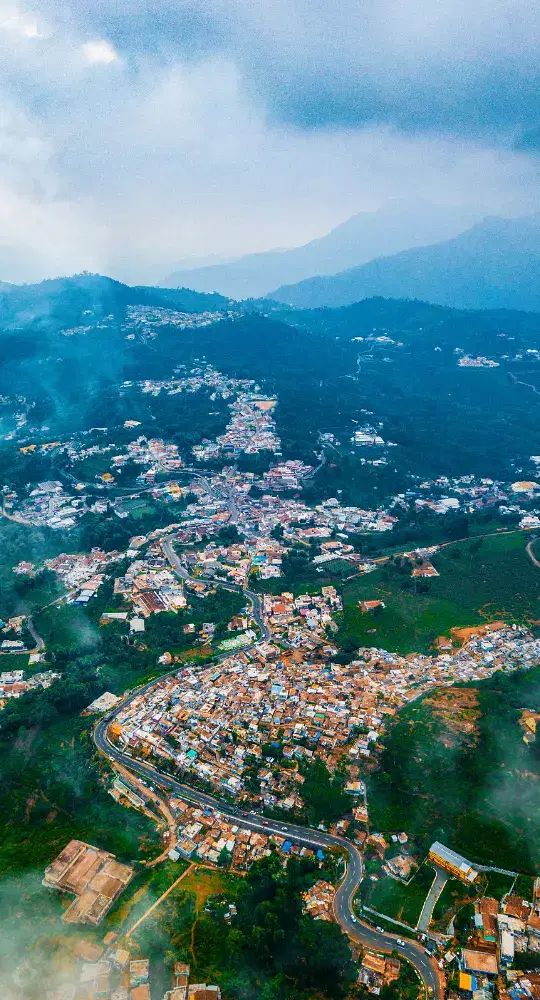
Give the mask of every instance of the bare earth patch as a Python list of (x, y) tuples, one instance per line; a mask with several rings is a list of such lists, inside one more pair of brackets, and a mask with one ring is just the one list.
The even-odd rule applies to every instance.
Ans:
[(463, 737), (474, 743), (477, 735), (477, 721), (480, 714), (476, 689), (460, 689), (452, 688), (439, 690), (424, 698), (424, 704), (429, 706), (434, 716), (443, 723), (444, 729), (440, 738), (444, 745), (448, 747), (456, 747), (463, 741)]

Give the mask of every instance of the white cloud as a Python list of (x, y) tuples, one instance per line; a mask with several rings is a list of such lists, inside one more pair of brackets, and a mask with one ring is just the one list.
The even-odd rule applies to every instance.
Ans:
[[(233, 51), (182, 57), (157, 18), (152, 46), (141, 28), (145, 49), (132, 46), (126, 36), (109, 31), (113, 0), (95, 0), (95, 14), (76, 24), (62, 0), (43, 7), (50, 29), (35, 21), (39, 33), (48, 32), (39, 45), (21, 41), (33, 37), (30, 16), (0, 0), (0, 279), (25, 277), (37, 277), (89, 268), (137, 281), (160, 279), (180, 258), (218, 253), (225, 256), (308, 241), (358, 211), (374, 209), (391, 197), (422, 196), (433, 201), (467, 205), (476, 194), (489, 213), (516, 214), (540, 208), (539, 166), (534, 157), (479, 141), (400, 133), (387, 127), (301, 129), (269, 119), (262, 89), (255, 92), (248, 72)], [(134, 31), (137, 10), (122, 13)], [(8, 273), (10, 248), (20, 270)], [(263, 23), (260, 36), (272, 35), (272, 25)], [(114, 72), (88, 69), (114, 65)], [(124, 0), (136, 8), (142, 0)], [(17, 94), (17, 107), (7, 99)]]
[(0, 30), (9, 35), (29, 39), (45, 37), (45, 32), (43, 27), (39, 22), (37, 16), (31, 12), (25, 12), (10, 4), (0, 4)]
[(0, 280), (32, 280), (85, 269), (98, 270), (100, 262), (107, 258), (107, 230), (96, 217), (96, 208), (84, 194), (64, 191), (62, 179), (53, 165), (54, 144), (37, 122), (19, 108), (15, 107), (4, 97), (0, 102)]
[(81, 46), (84, 56), (88, 63), (93, 64), (110, 64), (118, 61), (118, 54), (112, 45), (105, 40), (98, 40), (85, 43)]

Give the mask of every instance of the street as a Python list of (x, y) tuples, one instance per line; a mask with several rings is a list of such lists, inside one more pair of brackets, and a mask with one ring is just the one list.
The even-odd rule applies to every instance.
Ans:
[(97, 723), (94, 732), (95, 745), (108, 759), (119, 763), (132, 772), (193, 805), (213, 808), (232, 817), (238, 826), (265, 834), (284, 835), (296, 843), (316, 848), (336, 847), (346, 852), (347, 866), (344, 878), (337, 890), (334, 902), (334, 911), (336, 920), (343, 930), (354, 942), (379, 951), (388, 952), (395, 951), (415, 966), (427, 989), (432, 990), (435, 1000), (441, 1000), (442, 996), (439, 976), (434, 962), (416, 941), (407, 941), (402, 945), (397, 944), (397, 935), (379, 931), (354, 916), (353, 909), (354, 897), (363, 876), (363, 864), (362, 857), (357, 847), (347, 839), (322, 831), (273, 820), (264, 820), (254, 811), (244, 816), (237, 807), (189, 786), (145, 763), (135, 760), (123, 753), (108, 740), (108, 728), (115, 715), (155, 684), (155, 679), (132, 693)]

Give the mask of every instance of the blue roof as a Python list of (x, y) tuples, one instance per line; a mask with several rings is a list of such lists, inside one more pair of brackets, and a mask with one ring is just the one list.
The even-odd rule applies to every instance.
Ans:
[(319, 848), (316, 855), (319, 860), (323, 860), (325, 855), (324, 854), (323, 850), (320, 848)]
[(291, 850), (292, 846), (292, 842), (290, 841), (285, 841), (285, 842), (282, 847), (282, 851), (284, 852), (288, 852)]

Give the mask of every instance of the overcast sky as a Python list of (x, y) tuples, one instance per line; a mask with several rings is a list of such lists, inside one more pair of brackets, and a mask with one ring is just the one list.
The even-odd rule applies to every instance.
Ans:
[(481, 203), (492, 214), (514, 215), (540, 210), (540, 22), (536, 0), (173, 0), (45, 0), (28, 7), (0, 0), (0, 279), (29, 280), (88, 268), (138, 282), (159, 279), (184, 257), (234, 254), (306, 242), (359, 211), (376, 208), (391, 197), (412, 196), (450, 204)]

